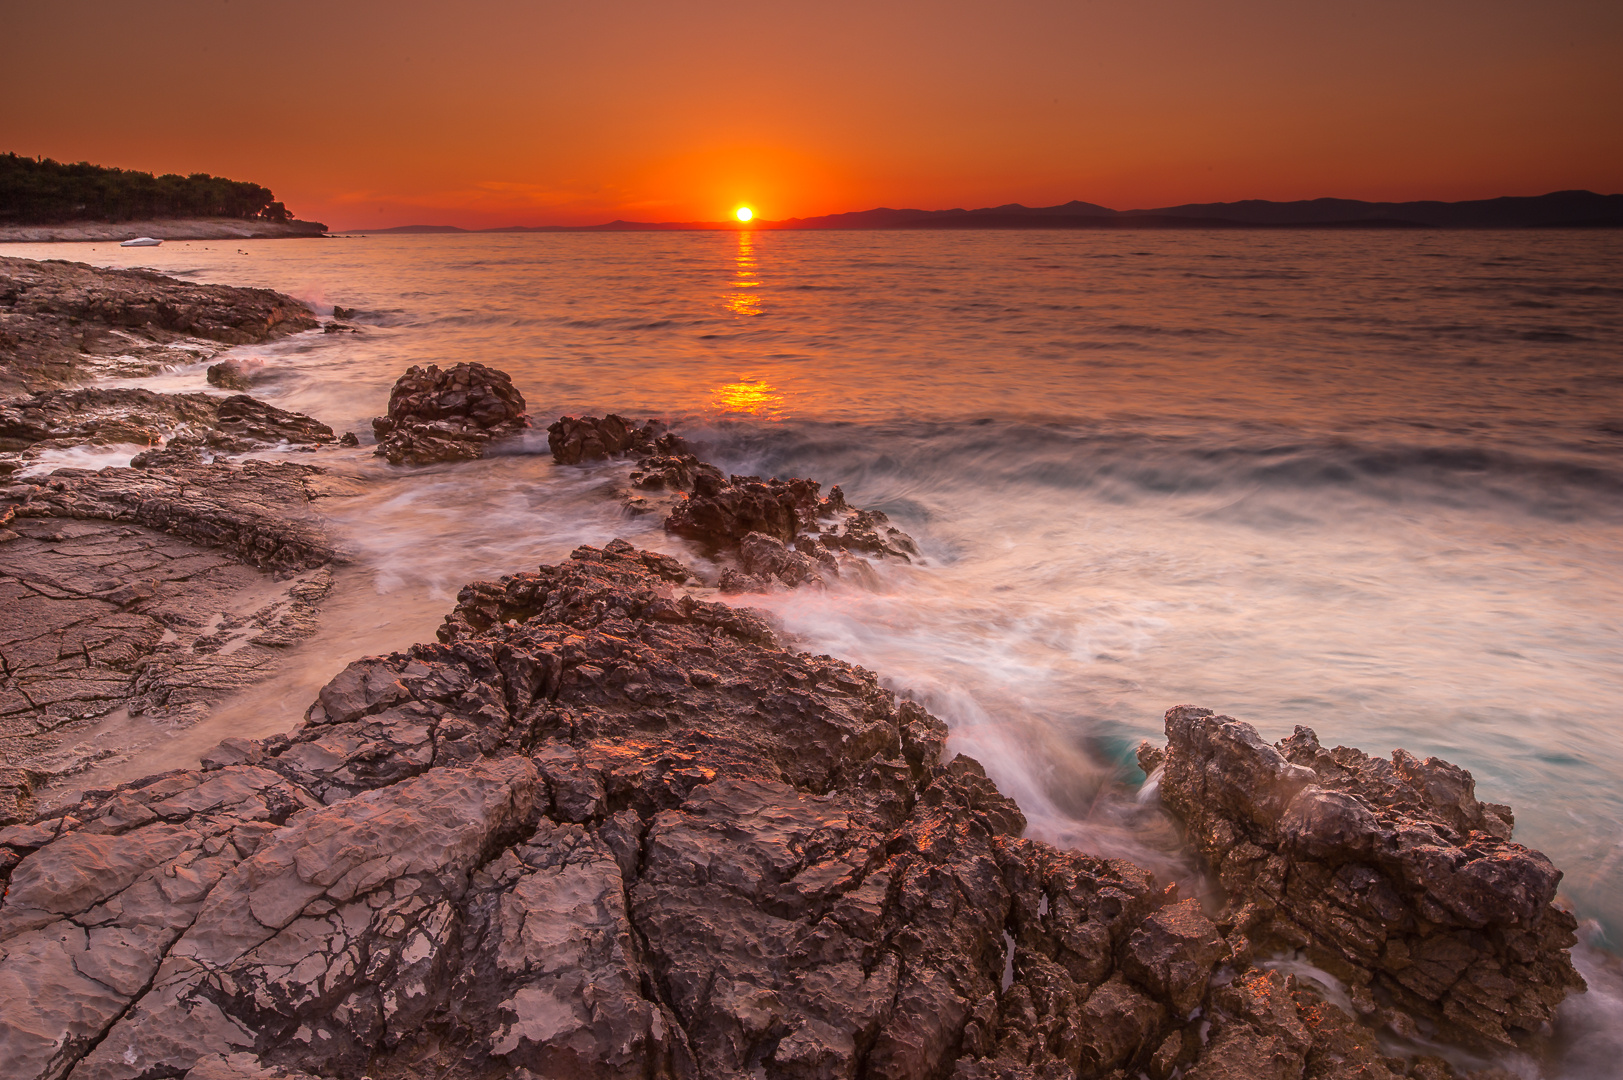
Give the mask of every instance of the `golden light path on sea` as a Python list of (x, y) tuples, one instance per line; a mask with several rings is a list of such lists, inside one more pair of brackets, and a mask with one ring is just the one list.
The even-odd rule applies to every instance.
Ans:
[(716, 387), (712, 398), (713, 406), (724, 413), (747, 414), (760, 419), (775, 421), (782, 420), (787, 416), (785, 394), (763, 381), (740, 381)]
[[(736, 278), (728, 286), (735, 290), (751, 290), (760, 288), (762, 284), (758, 277), (758, 263), (754, 253), (754, 241), (750, 232), (739, 232), (738, 237), (738, 247), (734, 267)], [(758, 293), (746, 291), (730, 292), (725, 299), (725, 307), (735, 315), (752, 316), (762, 314), (762, 298)]]

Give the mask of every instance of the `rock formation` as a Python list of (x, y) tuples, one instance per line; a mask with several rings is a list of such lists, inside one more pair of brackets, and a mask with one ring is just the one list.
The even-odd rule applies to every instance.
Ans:
[(206, 370), (206, 380), (209, 385), (225, 389), (244, 391), (249, 390), (265, 367), (264, 361), (255, 359), (232, 358), (210, 365)]
[(528, 424), (524, 400), (506, 373), (477, 363), (460, 363), (443, 371), (435, 365), (410, 367), (392, 389), (386, 414), (371, 421), (379, 442), (376, 453), (392, 463), (417, 465), (482, 458), (490, 441), (519, 434)]
[(12, 507), (18, 519), (41, 518), (96, 520), (137, 525), (205, 546), (222, 548), (241, 562), (271, 570), (300, 570), (328, 564), (336, 555), (324, 528), (307, 507), (310, 500), (321, 496), (326, 473), (318, 467), (287, 462), (248, 461), (239, 466), (219, 464), (147, 469), (60, 470), (36, 481), (0, 485), (0, 499)]
[(183, 282), (147, 271), (98, 269), (80, 263), (0, 258), (0, 394), (69, 385), (102, 375), (135, 376), (153, 374), (166, 367), (204, 360), (228, 346), (260, 343), (319, 325), (306, 305), (273, 291)]
[(280, 446), (317, 446), (334, 441), (332, 429), (305, 415), (284, 411), (244, 394), (223, 398), (206, 394), (160, 394), (145, 389), (89, 389), (45, 391), (0, 402), (0, 474), (30, 465), (42, 451), (88, 445), (132, 444), (153, 449), (139, 464), (200, 464), (206, 458)]
[(1024, 818), (969, 758), (942, 760), (945, 726), (856, 666), (783, 650), (758, 615), (692, 597), (685, 566), (618, 541), (538, 571), (468, 586), (434, 643), (352, 664), (323, 689), (298, 732), (259, 742), (228, 740), (191, 770), (92, 793), (50, 818), (1, 831), (0, 1056), (19, 1080), (316, 1076), (341, 1078), (634, 1077), (1113, 1078), (1440, 1080), (1453, 1074), (1439, 1061), (1382, 1058), (1356, 1021), (1278, 972), (1229, 969), (1232, 946), (1202, 910), (1136, 867), (1020, 839)]
[[(725, 475), (715, 466), (699, 459), (683, 438), (667, 431), (662, 421), (650, 419), (640, 424), (612, 414), (602, 418), (564, 416), (549, 427), (549, 445), (556, 461), (564, 466), (628, 455), (635, 459), (624, 500), (634, 514), (665, 510), (665, 530), (700, 544), (709, 554), (737, 564), (724, 569), (719, 584), (729, 594), (821, 583), (845, 573), (863, 579), (872, 572), (851, 554), (909, 559), (919, 554), (916, 544), (881, 512), (850, 508), (838, 485), (823, 499), (818, 481)], [(637, 492), (664, 493), (673, 497), (656, 504)]]
[(1299, 950), (1350, 985), (1356, 1008), (1410, 1033), (1417, 1018), (1427, 1033), (1489, 1046), (1514, 1046), (1514, 1036), (1543, 1028), (1567, 993), (1585, 986), (1569, 960), (1577, 921), (1552, 903), (1561, 874), (1542, 854), (1512, 842), (1510, 808), (1476, 801), (1471, 774), (1433, 757), (1423, 762), (1399, 749), (1388, 762), (1342, 746), (1329, 751), (1303, 726), (1277, 745), (1266, 744), (1250, 725), (1200, 709), (1181, 707), (1166, 713), (1166, 749), (1143, 746), (1140, 765), (1158, 775), (1161, 800), (1180, 817), (1229, 897), (1220, 923), (1231, 928), (1230, 941), (1241, 953), (1282, 946)]
[(697, 542), (712, 552), (735, 553), (742, 569), (725, 571), (720, 586), (729, 593), (763, 591), (775, 585), (786, 587), (819, 582), (843, 573), (864, 576), (871, 571), (853, 555), (909, 559), (918, 555), (918, 546), (880, 511), (854, 509), (847, 505), (840, 487), (834, 486), (827, 497), (820, 497), (820, 483), (810, 480), (733, 476), (724, 481), (712, 475), (700, 475), (691, 494), (675, 504), (664, 526), (669, 532)]
[[(674, 449), (663, 422), (651, 419), (640, 424), (614, 413), (601, 418), (564, 416), (548, 427), (549, 448), (558, 464), (572, 465), (626, 455), (650, 456)], [(664, 450), (659, 445), (662, 438), (667, 441)]]

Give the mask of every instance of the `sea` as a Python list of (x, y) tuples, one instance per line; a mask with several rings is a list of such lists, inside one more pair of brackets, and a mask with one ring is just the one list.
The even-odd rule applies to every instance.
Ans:
[[(1325, 745), (1440, 756), (1473, 772), (1480, 798), (1514, 806), (1518, 841), (1545, 851), (1565, 873), (1560, 895), (1584, 923), (1577, 958), (1593, 989), (1569, 1001), (1545, 1050), (1499, 1061), (1519, 1076), (1598, 1080), (1623, 1054), (1623, 405), (1623, 231), (1181, 231), (751, 232), (363, 235), (314, 240), (171, 242), (150, 250), (100, 244), (0, 245), (0, 254), (152, 268), (187, 280), (274, 287), (330, 313), (354, 307), (353, 332), (314, 332), (232, 353), (263, 364), (255, 395), (362, 436), (408, 365), (476, 361), (510, 372), (535, 421), (531, 434), (481, 462), (391, 469), (364, 446), (320, 459), (375, 478), (372, 493), (325, 506), (351, 556), (316, 637), (295, 649), (286, 673), (101, 780), (188, 764), (223, 735), (263, 735), (295, 726), (318, 688), (352, 659), (430, 639), (464, 582), (530, 569), (616, 537), (699, 561), (652, 516), (633, 517), (611, 493), (627, 466), (557, 467), (548, 455), (544, 426), (562, 413), (664, 418), (726, 471), (838, 483), (854, 505), (881, 509), (920, 543), (920, 561), (882, 566), (876, 583), (741, 598), (771, 613), (798, 647), (864, 664), (948, 721), (952, 750), (978, 758), (1045, 840), (1146, 863), (1172, 879), (1193, 875), (1133, 758), (1170, 706), (1194, 703), (1249, 722), (1271, 741), (1307, 725)], [(201, 362), (128, 383), (171, 391), (207, 389)]]

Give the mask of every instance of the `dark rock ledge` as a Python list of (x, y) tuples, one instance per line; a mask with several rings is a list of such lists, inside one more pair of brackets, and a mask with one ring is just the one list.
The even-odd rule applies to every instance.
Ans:
[[(1251, 923), (1215, 922), (1138, 867), (1022, 839), (1023, 816), (967, 757), (943, 763), (944, 725), (852, 664), (784, 650), (758, 615), (689, 596), (687, 568), (618, 541), (537, 571), (467, 587), (434, 643), (353, 663), (322, 690), (304, 725), (288, 737), (223, 743), (197, 771), (178, 771), (87, 796), (52, 817), (0, 831), (0, 1057), (11, 1076), (116, 1079), (677, 1077), (1056, 1078), (1442, 1080), (1455, 1074), (1440, 1058), (1383, 1058), (1371, 1030), (1288, 975), (1252, 967)], [(1489, 874), (1476, 877), (1482, 919), (1550, 920), (1546, 898)], [(1284, 864), (1309, 866), (1348, 835), (1303, 812), (1278, 836)], [(1175, 806), (1187, 749), (1185, 712), (1174, 711), (1163, 783)], [(1559, 966), (1562, 942), (1535, 934), (1517, 940), (1527, 965)], [(1440, 786), (1412, 785), (1415, 811), (1447, 803)], [(1433, 830), (1437, 852), (1486, 840)], [(1252, 747), (1287, 784), (1306, 777)], [(1266, 815), (1249, 827), (1260, 852), (1272, 836)], [(1246, 802), (1220, 786), (1221, 813)]]
[(257, 344), (318, 326), (318, 320), (304, 304), (269, 290), (187, 283), (149, 271), (99, 269), (81, 263), (0, 258), (0, 394), (39, 390), (81, 383), (97, 377), (150, 375), (174, 365), (198, 362), (234, 345)]

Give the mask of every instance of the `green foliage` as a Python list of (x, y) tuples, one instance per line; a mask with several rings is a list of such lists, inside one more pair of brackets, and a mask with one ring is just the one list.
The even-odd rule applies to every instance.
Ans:
[(292, 216), (269, 189), (256, 184), (215, 177), (205, 173), (153, 175), (149, 173), (96, 166), (87, 163), (65, 164), (49, 159), (34, 159), (11, 153), (0, 155), (0, 224), (42, 224), (84, 220), (117, 221), (150, 218), (224, 217), (286, 222)]

